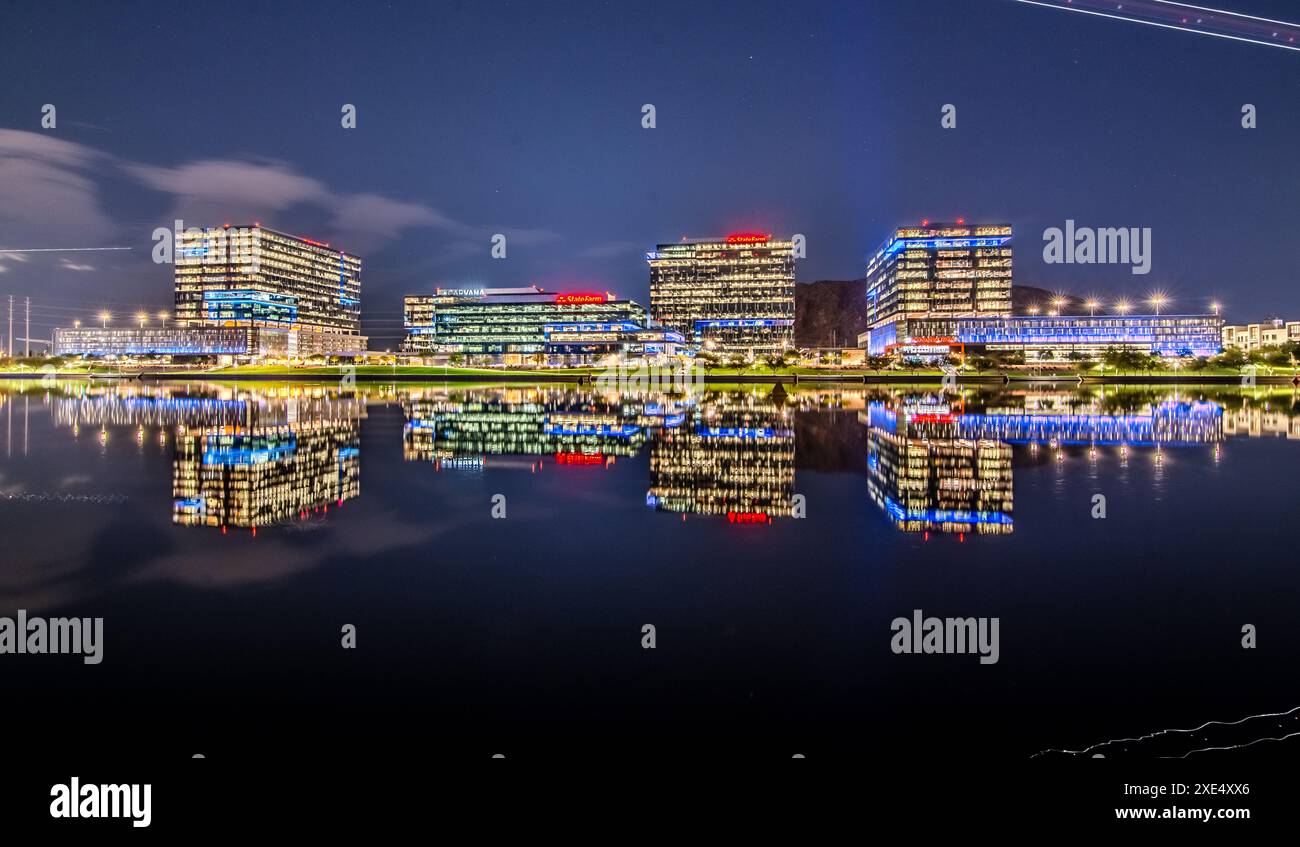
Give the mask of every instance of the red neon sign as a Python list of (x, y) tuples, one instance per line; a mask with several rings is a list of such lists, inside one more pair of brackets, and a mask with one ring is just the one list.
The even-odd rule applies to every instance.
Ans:
[(556, 295), (554, 303), (564, 305), (572, 305), (602, 303), (606, 301), (605, 294), (579, 293), (562, 293)]
[(591, 466), (602, 465), (606, 462), (604, 455), (599, 453), (594, 454), (590, 454), (571, 452), (557, 452), (555, 455), (555, 462), (559, 465), (584, 466)]
[(725, 238), (728, 244), (749, 244), (766, 243), (769, 239), (770, 235), (759, 233), (732, 233)]
[(729, 511), (727, 515), (728, 522), (742, 524), (771, 524), (772, 520), (771, 516), (764, 513), (748, 512), (737, 512)]

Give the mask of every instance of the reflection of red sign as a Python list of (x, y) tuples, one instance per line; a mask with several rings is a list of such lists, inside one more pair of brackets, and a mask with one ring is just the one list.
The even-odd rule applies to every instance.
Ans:
[(763, 513), (741, 512), (733, 512), (729, 511), (727, 514), (728, 521), (732, 523), (743, 524), (771, 524), (772, 520), (771, 516)]
[(732, 244), (749, 244), (766, 243), (769, 239), (768, 234), (754, 233), (734, 233), (727, 236), (726, 241)]
[(606, 299), (604, 294), (572, 293), (557, 294), (554, 303), (564, 305), (569, 305), (603, 303)]
[(605, 461), (605, 457), (601, 453), (591, 454), (568, 452), (557, 452), (555, 455), (555, 462), (560, 465), (578, 465), (582, 466), (593, 465), (603, 465)]

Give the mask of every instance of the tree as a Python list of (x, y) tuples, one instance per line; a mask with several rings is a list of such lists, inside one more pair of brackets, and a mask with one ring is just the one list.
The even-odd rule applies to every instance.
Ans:
[(1210, 363), (1216, 367), (1230, 369), (1239, 369), (1247, 363), (1247, 358), (1243, 351), (1235, 347), (1230, 347), (1225, 349), (1218, 355), (1210, 359)]

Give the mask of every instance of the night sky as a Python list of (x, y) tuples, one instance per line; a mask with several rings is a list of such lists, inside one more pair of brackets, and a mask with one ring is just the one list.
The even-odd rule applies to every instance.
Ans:
[[(362, 254), (364, 327), (380, 350), (400, 337), (400, 296), (444, 285), (540, 285), (561, 290), (608, 290), (649, 303), (645, 251), (659, 242), (745, 230), (805, 234), (809, 256), (799, 264), (799, 281), (861, 278), (867, 256), (895, 226), (927, 218), (1009, 222), (1016, 227), (1016, 282), (1083, 295), (1138, 298), (1158, 287), (1174, 298), (1169, 311), (1201, 311), (1217, 297), (1233, 322), (1300, 316), (1295, 247), (1300, 208), (1300, 54), (1000, 0), (896, 0), (840, 3), (550, 2), (161, 4), (5, 2), (0, 16), (0, 248), (131, 246), (132, 252), (0, 255), (0, 293), (34, 298), (33, 336), (110, 307), (119, 316), (171, 307), (171, 267), (150, 262), (151, 232), (180, 216), (190, 226), (254, 221)], [(1154, 271), (1134, 277), (1125, 266), (1044, 265), (1042, 232), (1069, 219), (1094, 227), (1151, 227)], [(1218, 0), (1236, 12), (1300, 20), (1300, 4), (1286, 0)], [(507, 234), (508, 259), (490, 258), (491, 235)], [(357, 105), (357, 129), (340, 128), (342, 104)], [(1259, 129), (1240, 128), (1245, 103), (1257, 105)], [(57, 106), (57, 129), (41, 130), (41, 106)], [(957, 129), (942, 130), (940, 109), (957, 105)], [(643, 130), (641, 106), (655, 105), (657, 128)]]

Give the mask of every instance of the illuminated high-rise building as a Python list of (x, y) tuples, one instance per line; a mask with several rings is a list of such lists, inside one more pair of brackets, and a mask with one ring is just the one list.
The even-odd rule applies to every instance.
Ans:
[(175, 321), (187, 327), (259, 327), (290, 330), (288, 354), (326, 353), (365, 350), (365, 339), (360, 336), (360, 258), (321, 242), (254, 225), (186, 229), (179, 237), (174, 256)]
[(969, 225), (960, 220), (956, 224), (923, 222), (923, 226), (898, 228), (874, 254), (867, 267), (868, 328), (869, 347), (873, 353), (882, 352), (893, 345), (951, 341), (957, 336), (957, 320), (965, 318), (1003, 318), (1011, 316), (1012, 260), (1011, 225)]
[(760, 355), (781, 352), (793, 346), (795, 309), (795, 254), (793, 241), (772, 239), (769, 235), (740, 233), (717, 239), (692, 240), (660, 245), (646, 256), (650, 266), (651, 316), (660, 324), (694, 340), (707, 351)]

